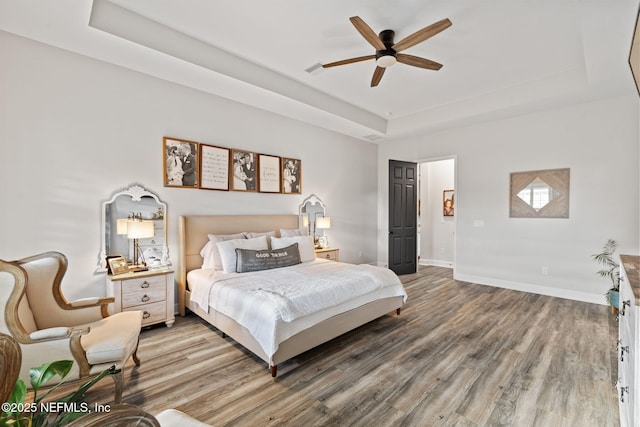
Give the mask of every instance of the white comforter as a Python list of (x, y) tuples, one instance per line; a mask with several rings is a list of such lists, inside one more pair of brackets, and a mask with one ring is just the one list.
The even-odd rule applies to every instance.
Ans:
[(226, 273), (210, 270), (195, 270), (189, 273), (188, 280), (191, 291), (191, 300), (208, 313), (209, 307), (232, 318), (249, 330), (270, 359), (277, 350), (279, 343), (299, 332), (323, 320), (380, 298), (400, 296), (406, 301), (407, 294), (396, 274), (385, 268), (368, 265), (356, 265), (319, 260), (294, 266), (249, 273)]

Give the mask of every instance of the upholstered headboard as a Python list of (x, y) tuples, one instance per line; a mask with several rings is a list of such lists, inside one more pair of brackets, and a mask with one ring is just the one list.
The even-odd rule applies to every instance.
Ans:
[(299, 227), (298, 215), (291, 214), (283, 215), (203, 215), (183, 216), (179, 217), (179, 252), (177, 282), (178, 286), (179, 311), (182, 316), (185, 312), (186, 296), (187, 285), (186, 276), (189, 271), (201, 267), (203, 260), (199, 253), (208, 240), (208, 234), (233, 234), (241, 232), (260, 232), (275, 231), (279, 234), (279, 229), (295, 229)]

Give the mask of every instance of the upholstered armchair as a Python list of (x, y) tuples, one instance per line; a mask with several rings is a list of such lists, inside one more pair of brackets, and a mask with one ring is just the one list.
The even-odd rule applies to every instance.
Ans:
[(67, 268), (67, 259), (62, 253), (48, 252), (15, 261), (0, 261), (0, 305), (4, 310), (4, 315), (0, 320), (0, 332), (10, 335), (19, 343), (22, 354), (20, 377), (29, 385), (29, 369), (47, 362), (59, 360), (75, 360), (69, 379), (74, 379), (94, 376), (114, 365), (116, 369), (112, 375), (115, 385), (115, 403), (121, 402), (124, 379), (123, 370), (126, 361), (132, 356), (136, 366), (140, 364), (136, 354), (141, 326), (142, 312), (131, 311), (108, 315), (107, 306), (114, 298), (88, 298), (71, 302), (65, 299), (61, 290), (61, 283)]

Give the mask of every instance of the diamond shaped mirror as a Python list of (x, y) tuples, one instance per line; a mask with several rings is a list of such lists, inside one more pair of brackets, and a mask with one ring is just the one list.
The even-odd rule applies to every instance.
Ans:
[(510, 218), (568, 218), (569, 214), (569, 169), (555, 169), (535, 171), (511, 173), (510, 200)]

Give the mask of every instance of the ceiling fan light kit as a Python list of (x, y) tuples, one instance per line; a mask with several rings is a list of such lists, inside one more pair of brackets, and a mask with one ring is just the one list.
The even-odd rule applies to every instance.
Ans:
[(384, 30), (377, 35), (360, 17), (354, 16), (349, 19), (359, 33), (376, 49), (375, 55), (370, 55), (347, 59), (321, 65), (323, 68), (327, 68), (375, 59), (376, 63), (376, 67), (371, 82), (371, 87), (376, 87), (379, 83), (384, 73), (385, 69), (399, 62), (416, 67), (431, 70), (439, 70), (443, 65), (425, 58), (404, 54), (400, 54), (399, 52), (422, 42), (446, 29), (452, 25), (450, 19), (444, 19), (415, 32), (397, 43), (393, 41), (395, 33), (393, 30)]

